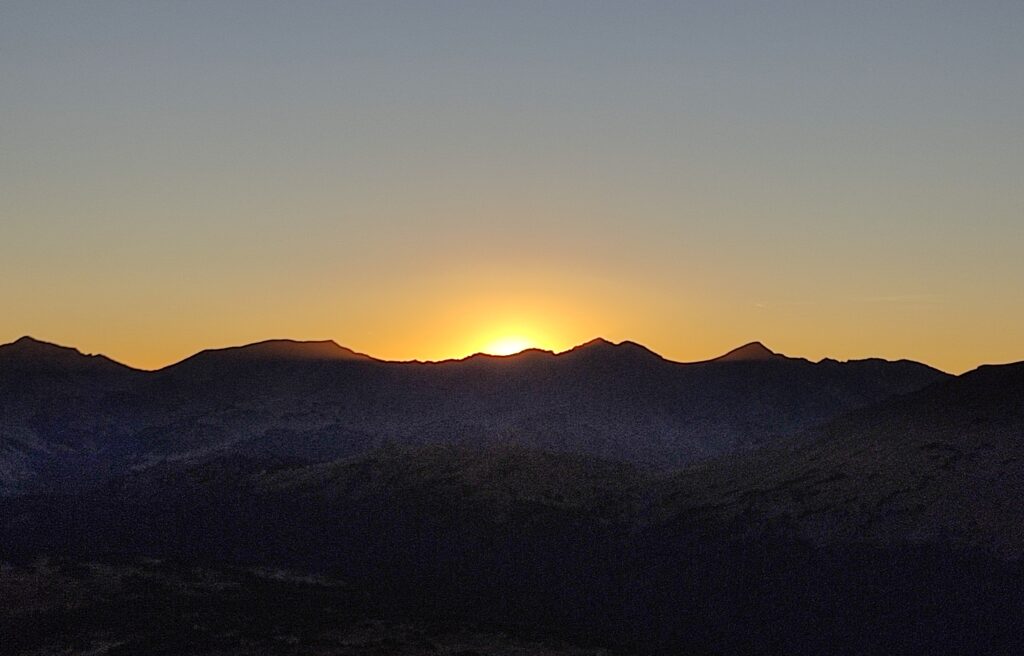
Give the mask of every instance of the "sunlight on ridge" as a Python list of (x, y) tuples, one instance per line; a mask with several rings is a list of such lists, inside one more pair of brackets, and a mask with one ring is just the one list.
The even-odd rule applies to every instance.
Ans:
[(535, 344), (530, 340), (524, 337), (518, 336), (509, 336), (500, 338), (492, 342), (483, 348), (482, 352), (487, 354), (501, 356), (513, 355), (527, 349), (535, 347)]

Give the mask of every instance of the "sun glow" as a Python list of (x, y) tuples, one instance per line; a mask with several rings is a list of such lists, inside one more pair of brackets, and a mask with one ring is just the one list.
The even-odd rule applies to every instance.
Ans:
[(517, 336), (506, 336), (495, 340), (487, 345), (482, 352), (492, 355), (504, 356), (515, 354), (527, 349), (536, 346), (533, 342), (525, 337)]

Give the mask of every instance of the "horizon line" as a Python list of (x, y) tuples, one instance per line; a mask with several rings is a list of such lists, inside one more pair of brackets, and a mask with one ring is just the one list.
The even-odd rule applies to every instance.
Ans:
[[(120, 366), (139, 372), (154, 373), (177, 366), (204, 354), (233, 351), (273, 344), (313, 345), (318, 344), (325, 345), (330, 344), (341, 351), (348, 352), (353, 359), (362, 359), (384, 364), (446, 364), (464, 362), (479, 358), (506, 360), (532, 353), (558, 357), (590, 347), (605, 345), (615, 348), (626, 347), (636, 347), (668, 363), (682, 365), (695, 365), (728, 360), (729, 357), (748, 349), (762, 350), (766, 355), (752, 358), (741, 358), (732, 362), (776, 359), (780, 360), (803, 361), (813, 364), (828, 362), (846, 363), (876, 360), (891, 362), (913, 362), (950, 375), (956, 375), (928, 363), (908, 358), (891, 359), (875, 356), (841, 359), (828, 356), (815, 360), (800, 356), (791, 356), (770, 349), (759, 340), (750, 341), (713, 357), (696, 360), (673, 360), (638, 342), (626, 339), (618, 342), (599, 336), (562, 350), (528, 347), (514, 353), (496, 354), (479, 351), (464, 356), (436, 359), (386, 359), (367, 354), (340, 344), (334, 339), (315, 339), (271, 338), (229, 346), (203, 348), (168, 364), (153, 368), (138, 367), (114, 358), (102, 352), (88, 353), (78, 348), (38, 338), (26, 334), (11, 342), (0, 344), (0, 352), (6, 348), (25, 342), (72, 351), (83, 357), (103, 358)], [(961, 373), (985, 366), (998, 363), (982, 363)], [(1010, 361), (1002, 364), (1011, 364), (1018, 361)]]

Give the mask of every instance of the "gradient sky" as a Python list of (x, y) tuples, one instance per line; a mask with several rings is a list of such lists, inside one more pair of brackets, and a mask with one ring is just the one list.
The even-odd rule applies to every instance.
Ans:
[(675, 360), (703, 359), (753, 339), (800, 357), (911, 357), (957, 373), (983, 362), (1024, 360), (1024, 6), (1023, 2), (465, 2), (7, 2), (0, 3), (0, 343), (28, 334), (145, 367), (162, 366), (200, 349), (279, 337), (329, 339), (382, 358), (435, 359), (465, 355), (509, 336), (558, 350), (598, 336), (638, 341)]

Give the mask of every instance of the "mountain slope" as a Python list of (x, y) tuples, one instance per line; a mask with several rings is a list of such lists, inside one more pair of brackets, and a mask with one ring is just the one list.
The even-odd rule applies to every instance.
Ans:
[[(714, 484), (700, 473), (721, 463), (677, 475), (651, 475), (628, 466), (576, 456), (513, 448), (473, 449), (434, 445), (417, 449), (390, 449), (348, 460), (316, 465), (227, 455), (198, 463), (168, 463), (126, 475), (84, 495), (27, 497), (0, 501), (0, 540), (5, 558), (25, 563), (43, 552), (77, 560), (155, 558), (196, 565), (293, 568), (338, 578), (388, 616), (422, 620), (435, 615), (483, 627), (524, 627), (648, 653), (765, 654), (1019, 653), (1024, 644), (1019, 629), (1024, 603), (1022, 564), (986, 548), (935, 534), (925, 540), (896, 532), (888, 540), (863, 540), (842, 530), (820, 532), (815, 541), (759, 510), (758, 497), (776, 504), (775, 473), (739, 468), (738, 475), (750, 478), (743, 511), (727, 516), (694, 500), (693, 486), (679, 484), (687, 475)], [(874, 494), (869, 487), (846, 489), (851, 494)], [(862, 514), (855, 498), (846, 511)]]
[(1024, 509), (1018, 500), (1024, 496), (1024, 364), (984, 367), (906, 396), (844, 416), (794, 442), (698, 466), (673, 478), (663, 501), (663, 519), (697, 526), (738, 527), (754, 536), (773, 535), (804, 539), (823, 544), (855, 541), (876, 544), (943, 542), (1008, 558), (1024, 557)]
[(119, 408), (135, 386), (145, 378), (145, 372), (137, 371), (99, 355), (85, 355), (77, 350), (24, 337), (11, 344), (0, 346), (0, 494), (10, 494), (57, 481), (95, 480), (108, 472), (106, 451), (111, 448), (119, 450), (129, 436), (131, 425), (123, 422)]

